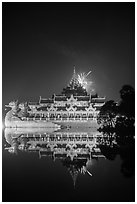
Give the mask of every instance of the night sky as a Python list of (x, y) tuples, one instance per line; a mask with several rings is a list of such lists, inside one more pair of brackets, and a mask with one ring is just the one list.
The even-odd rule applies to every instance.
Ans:
[(119, 91), (124, 84), (129, 84), (134, 87), (135, 77), (135, 68), (134, 45), (135, 41), (134, 20), (134, 3), (74, 3), (48, 3), (3, 3), (2, 18), (2, 61), (3, 83), (3, 106), (14, 99), (19, 99), (20, 102), (25, 101), (37, 101), (40, 96), (47, 98), (52, 96), (53, 93), (60, 94), (63, 88), (67, 85), (71, 78), (73, 73), (74, 64), (77, 72), (86, 72), (93, 71), (89, 78), (94, 82), (94, 87), (99, 96), (106, 96), (107, 99), (119, 100)]

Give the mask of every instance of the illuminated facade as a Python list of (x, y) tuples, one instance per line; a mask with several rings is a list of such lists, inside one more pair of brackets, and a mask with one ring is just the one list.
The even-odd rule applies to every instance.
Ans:
[(80, 124), (85, 122), (89, 122), (91, 125), (91, 122), (96, 122), (97, 116), (100, 110), (100, 109), (104, 104), (105, 98), (100, 98), (97, 94), (91, 95), (93, 94), (88, 94), (86, 90), (83, 85), (78, 81), (80, 81), (77, 76), (74, 69), (74, 72), (71, 80), (67, 87), (63, 89), (61, 95), (58, 95), (54, 94), (50, 99), (42, 98), (41, 96), (38, 102), (33, 102), (18, 104), (18, 102), (11, 102), (6, 106), (11, 108), (13, 113), (22, 121), (42, 121), (49, 121), (58, 124), (62, 125), (67, 124), (70, 122), (72, 123), (76, 122)]

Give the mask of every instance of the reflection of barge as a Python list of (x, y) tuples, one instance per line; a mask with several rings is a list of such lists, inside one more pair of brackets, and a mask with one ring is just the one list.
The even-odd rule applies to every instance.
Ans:
[(53, 95), (51, 99), (40, 98), (38, 102), (34, 102), (24, 103), (19, 104), (18, 101), (11, 102), (5, 107), (9, 107), (12, 109), (6, 114), (5, 121), (5, 126), (8, 127), (56, 127), (61, 125), (70, 126), (76, 126), (97, 127), (97, 116), (101, 107), (104, 103), (105, 98), (101, 98), (97, 96), (97, 94), (93, 95), (87, 93), (86, 89), (79, 83), (75, 70), (73, 76), (70, 82), (66, 88), (64, 88), (61, 95)]
[(39, 158), (50, 158), (54, 161), (56, 160), (60, 160), (63, 166), (67, 167), (69, 172), (72, 177), (74, 186), (75, 186), (76, 180), (79, 173), (83, 174), (87, 173), (88, 175), (92, 176), (89, 170), (90, 167), (93, 163), (93, 159), (104, 158), (98, 146), (99, 141), (102, 137), (102, 133), (100, 133), (94, 130), (87, 132), (84, 130), (77, 128), (72, 131), (72, 129), (70, 130), (64, 129), (66, 130), (59, 130), (52, 132), (51, 129), (41, 128), (40, 129), (34, 128), (29, 129), (27, 128), (5, 128), (5, 138), (7, 143), (5, 148), (8, 152), (16, 154), (20, 152), (32, 152), (30, 153), (36, 152), (39, 154)]
[(5, 138), (6, 140), (11, 146), (7, 148), (10, 152), (17, 153), (18, 150), (25, 150), (29, 152), (39, 152), (39, 156), (50, 155), (55, 157), (70, 157), (72, 161), (74, 157), (77, 157), (82, 158), (84, 155), (90, 157), (91, 152), (93, 157), (99, 153), (100, 155), (100, 149), (99, 151), (98, 145), (102, 139), (103, 137), (102, 133), (99, 132), (94, 130), (88, 132), (77, 129), (71, 130), (57, 130), (49, 128), (50, 129), (44, 128), (37, 129), (31, 128), (33, 129), (23, 128), (5, 128)]
[(84, 128), (86, 129), (81, 128), (69, 129), (71, 130), (63, 129), (57, 130), (50, 128), (49, 129), (45, 128), (5, 128), (4, 132), (5, 134), (6, 144), (4, 145), (4, 149), (13, 154), (18, 154), (19, 157), (22, 151), (23, 154), (28, 154), (28, 153), (32, 154), (34, 153), (39, 155), (39, 159), (42, 159), (45, 165), (44, 159), (48, 158), (54, 161), (61, 161), (62, 165), (66, 167), (72, 177), (74, 186), (75, 186), (78, 174), (87, 174), (92, 176), (92, 167), (95, 163), (95, 161), (99, 161), (100, 159), (107, 158), (109, 154), (106, 150), (109, 150), (110, 154), (114, 159), (115, 152), (114, 148), (110, 151), (112, 147), (116, 147), (116, 142), (115, 133), (109, 136), (91, 128)]

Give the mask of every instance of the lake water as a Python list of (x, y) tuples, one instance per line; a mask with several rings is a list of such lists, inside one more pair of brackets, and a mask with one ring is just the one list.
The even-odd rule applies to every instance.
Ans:
[(60, 201), (69, 202), (73, 201), (82, 202), (108, 202), (106, 201), (114, 202), (121, 201), (126, 202), (135, 200), (135, 187), (134, 164), (134, 142), (119, 145), (115, 135), (104, 135), (92, 129), (75, 129), (56, 131), (49, 129), (37, 129), (6, 129), (3, 132), (3, 149), (2, 172), (2, 198), (3, 202), (7, 201), (14, 202), (18, 201), (19, 202), (41, 202), (39, 201), (48, 202), (58, 202)]

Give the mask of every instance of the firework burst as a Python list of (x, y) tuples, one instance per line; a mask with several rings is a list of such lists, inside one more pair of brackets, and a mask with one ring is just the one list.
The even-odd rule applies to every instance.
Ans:
[(90, 71), (86, 74), (87, 73), (82, 73), (78, 74), (78, 78), (77, 76), (78, 81), (81, 85), (82, 87), (88, 91), (92, 83), (93, 82), (86, 78), (90, 75), (91, 71)]

